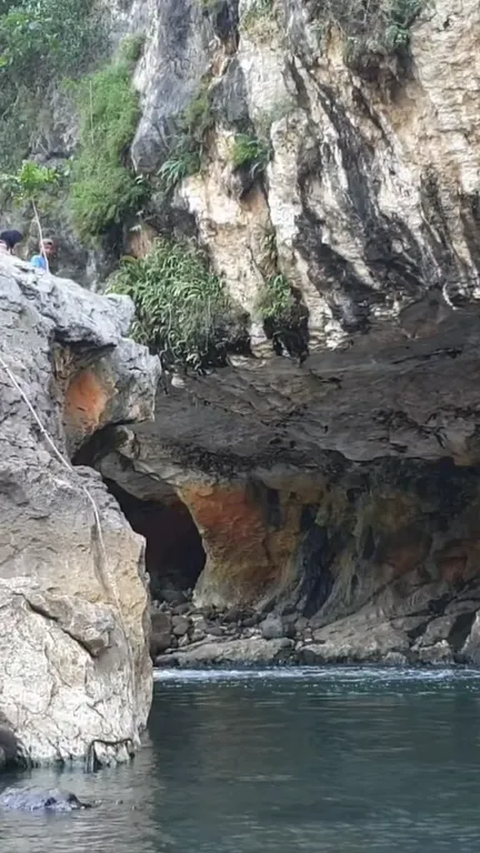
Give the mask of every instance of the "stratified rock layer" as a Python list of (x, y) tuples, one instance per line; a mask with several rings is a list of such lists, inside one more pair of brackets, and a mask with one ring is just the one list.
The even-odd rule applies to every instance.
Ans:
[(130, 421), (151, 417), (158, 375), (157, 362), (142, 348), (125, 339), (133, 311), (127, 299), (94, 296), (71, 282), (36, 273), (19, 262), (2, 258), (0, 265), (0, 549), (0, 712), (2, 725), (13, 730), (26, 757), (33, 762), (87, 758), (101, 762), (126, 759), (138, 742), (139, 733), (146, 723), (151, 699), (151, 675), (148, 654), (148, 596), (142, 559), (143, 543), (131, 530), (95, 471), (71, 468), (67, 459), (79, 440), (110, 421)]

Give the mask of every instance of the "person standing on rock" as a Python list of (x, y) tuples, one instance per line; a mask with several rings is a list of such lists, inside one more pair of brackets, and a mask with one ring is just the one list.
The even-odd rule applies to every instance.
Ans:
[(49, 271), (51, 261), (55, 253), (55, 244), (53, 239), (47, 238), (42, 241), (39, 246), (39, 253), (35, 255), (31, 258), (30, 262), (35, 268), (44, 270), (45, 271)]
[(0, 233), (0, 251), (13, 255), (15, 254), (15, 248), (23, 239), (23, 234), (17, 230), (6, 230), (1, 232)]

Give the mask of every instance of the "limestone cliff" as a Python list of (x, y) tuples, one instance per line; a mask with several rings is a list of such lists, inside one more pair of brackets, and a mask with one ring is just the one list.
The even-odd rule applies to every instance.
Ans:
[(151, 675), (148, 654), (149, 621), (147, 588), (143, 564), (143, 542), (132, 531), (95, 472), (70, 466), (70, 458), (78, 441), (108, 423), (133, 422), (151, 417), (158, 374), (157, 360), (126, 337), (133, 307), (121, 297), (97, 297), (69, 281), (37, 274), (19, 261), (3, 256), (0, 262), (0, 628), (0, 723), (16, 735), (24, 759), (29, 762), (88, 758), (93, 764), (125, 759), (136, 747), (150, 709)]
[[(117, 33), (145, 33), (145, 46), (134, 76), (142, 113), (130, 154), (135, 168), (154, 182), (169, 158), (187, 109), (207, 105), (199, 168), (165, 192), (154, 192), (148, 208), (125, 236), (125, 248), (137, 255), (147, 252), (157, 233), (193, 237), (207, 250), (212, 266), (249, 317), (250, 353), (230, 356), (228, 367), (198, 375), (162, 377), (154, 424), (104, 429), (98, 441), (74, 441), (79, 460), (96, 465), (146, 535), (152, 573), (173, 575), (175, 530), (181, 548), (187, 507), (203, 540), (197, 561), (196, 602), (206, 606), (275, 609), (300, 621), (296, 653), (300, 659), (377, 659), (392, 651), (419, 660), (475, 659), (480, 595), (478, 519), (480, 450), (478, 372), (480, 138), (478, 129), (480, 9), (474, 0), (360, 3), (329, 0), (135, 0), (113, 4), (111, 13)], [(258, 297), (274, 275), (287, 282), (302, 319), (292, 329), (281, 328), (259, 316)], [(151, 520), (142, 519), (140, 500), (169, 533), (168, 557)], [(240, 160), (239, 143), (254, 154)]]

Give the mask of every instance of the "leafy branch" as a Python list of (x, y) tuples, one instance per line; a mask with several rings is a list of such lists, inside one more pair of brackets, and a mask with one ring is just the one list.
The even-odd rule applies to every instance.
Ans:
[(45, 197), (57, 187), (61, 177), (59, 170), (37, 164), (31, 161), (24, 161), (17, 173), (0, 175), (0, 185), (16, 205), (31, 205), (39, 235), (40, 249), (46, 263), (47, 272), (49, 269), (49, 263), (43, 247), (43, 232), (40, 218), (39, 209)]

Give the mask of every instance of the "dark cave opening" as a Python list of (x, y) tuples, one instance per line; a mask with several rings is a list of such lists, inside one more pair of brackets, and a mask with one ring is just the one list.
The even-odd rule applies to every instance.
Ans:
[(143, 536), (146, 541), (146, 568), (150, 578), (150, 587), (152, 599), (173, 604), (181, 603), (192, 591), (205, 565), (205, 553), (200, 534), (187, 507), (178, 499), (173, 498), (167, 502), (140, 499), (127, 492), (113, 481), (105, 480), (108, 489), (117, 500), (124, 514), (134, 531)]

